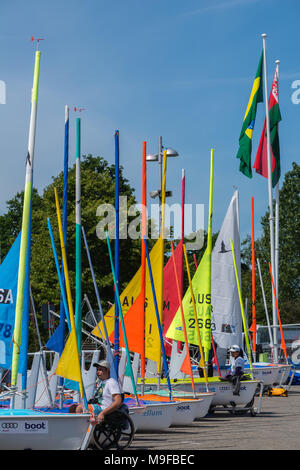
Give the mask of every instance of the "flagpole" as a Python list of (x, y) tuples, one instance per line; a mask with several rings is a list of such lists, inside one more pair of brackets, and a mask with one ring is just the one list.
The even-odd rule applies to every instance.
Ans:
[[(266, 51), (266, 34), (262, 34), (263, 42), (264, 77), (265, 100), (266, 114), (267, 145), (268, 174), (268, 186), (269, 208), (270, 241), (270, 247), (271, 269), (274, 274), (275, 262), (274, 229), (273, 201), (272, 194), (272, 173), (271, 156), (270, 133), (270, 125), (269, 118), (268, 101), (267, 78)], [(277, 330), (276, 326), (278, 325), (276, 312), (276, 308), (274, 296), (274, 293), (272, 293), (272, 306), (273, 320), (274, 356), (274, 360), (276, 363), (278, 359), (277, 342)]]
[[(278, 180), (275, 189), (275, 288), (277, 299), (278, 301), (279, 277), (279, 178)], [(276, 59), (276, 70), (278, 89), (278, 98), (279, 96), (279, 65), (280, 61)]]
[(264, 289), (262, 277), (261, 272), (260, 263), (259, 259), (257, 259), (257, 263), (260, 281), (263, 299), (265, 311), (269, 334), (271, 351), (273, 352), (274, 347), (272, 334), (271, 329), (268, 312), (266, 299)]
[(252, 334), (252, 345), (253, 349), (254, 363), (256, 360), (256, 331), (257, 327), (256, 322), (256, 302), (255, 279), (255, 250), (254, 227), (254, 199), (255, 198), (251, 197), (251, 226), (252, 248), (252, 328), (251, 326)]
[(276, 304), (277, 313), (279, 322), (279, 326), (281, 334), (281, 347), (284, 351), (284, 353), (286, 361), (287, 363), (287, 356), (286, 345), (283, 333), (282, 324), (280, 316), (278, 304), (275, 291), (274, 277), (273, 276), (270, 261), (269, 263), (269, 267), (272, 285), (274, 295)]

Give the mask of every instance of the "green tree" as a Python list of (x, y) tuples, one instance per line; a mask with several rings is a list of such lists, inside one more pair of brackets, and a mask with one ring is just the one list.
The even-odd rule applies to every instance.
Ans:
[[(88, 155), (82, 157), (81, 166), (81, 201), (82, 223), (84, 227), (95, 272), (96, 281), (99, 289), (104, 313), (108, 310), (108, 301), (114, 302), (114, 293), (113, 282), (106, 240), (99, 239), (96, 232), (97, 225), (101, 219), (96, 215), (99, 204), (107, 203), (114, 206), (115, 190), (114, 176), (115, 170), (114, 165), (110, 165), (101, 157), (95, 157)], [(41, 306), (50, 301), (59, 313), (60, 295), (60, 290), (51, 243), (47, 223), (47, 216), (50, 219), (60, 264), (61, 265), (60, 246), (54, 192), (54, 187), (57, 188), (62, 214), (63, 178), (63, 171), (57, 177), (53, 177), (50, 185), (44, 189), (43, 194), (39, 195), (35, 188), (33, 192), (32, 213), (31, 281), (31, 285), (37, 313), (40, 321)], [(19, 193), (7, 203), (8, 209), (6, 213), (0, 217), (0, 221), (2, 256), (6, 254), (21, 228), (23, 193)], [(69, 170), (68, 179), (68, 219), (67, 242), (67, 258), (73, 302), (75, 298), (75, 246), (76, 242), (75, 231), (75, 165)], [(140, 240), (134, 240), (128, 237), (120, 241), (120, 292), (125, 287), (140, 265)], [(98, 308), (87, 256), (84, 244), (82, 239), (82, 294), (86, 293), (93, 307)], [(136, 204), (134, 190), (124, 177), (122, 166), (120, 172), (120, 196), (127, 196), (127, 207)], [(31, 346), (34, 342), (32, 328), (31, 330)], [(127, 225), (131, 222), (134, 217), (128, 217)], [(44, 330), (44, 341), (48, 339)], [(111, 240), (112, 250), (115, 242)], [(113, 233), (115, 227), (110, 227)], [(153, 244), (149, 241), (150, 249)]]
[[(280, 314), (282, 323), (286, 323), (299, 322), (300, 314), (300, 212), (300, 166), (294, 162), (290, 171), (285, 174), (283, 183), (279, 193), (279, 288), (278, 301)], [(262, 236), (255, 243), (255, 255), (260, 261), (263, 281), (268, 307), (269, 313), (272, 313), (272, 288), (269, 269), (270, 249), (269, 210), (261, 219), (262, 231)], [(252, 298), (251, 263), (251, 240), (249, 236), (243, 241), (242, 258), (245, 268), (243, 271), (243, 295), (250, 299)], [(265, 323), (265, 314), (258, 271), (256, 268), (256, 306), (257, 318), (259, 322)]]

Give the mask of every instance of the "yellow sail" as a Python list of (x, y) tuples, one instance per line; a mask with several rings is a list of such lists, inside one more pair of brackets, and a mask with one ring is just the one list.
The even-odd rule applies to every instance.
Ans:
[(80, 362), (75, 325), (73, 305), (72, 303), (68, 268), (65, 248), (63, 235), (61, 218), (58, 197), (56, 188), (54, 188), (56, 206), (58, 223), (59, 233), (62, 255), (66, 286), (67, 297), (69, 312), (71, 326), (71, 330), (70, 334), (58, 363), (56, 370), (56, 375), (78, 382), (79, 384), (81, 398), (84, 398), (83, 382), (81, 373)]

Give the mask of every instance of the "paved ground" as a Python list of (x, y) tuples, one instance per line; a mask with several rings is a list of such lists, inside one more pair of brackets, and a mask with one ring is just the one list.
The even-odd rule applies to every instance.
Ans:
[(134, 440), (130, 447), (131, 450), (200, 450), (300, 450), (300, 386), (292, 386), (287, 397), (271, 397), (263, 396), (262, 401), (261, 413), (252, 418), (249, 414), (242, 416), (233, 416), (228, 413), (218, 412), (186, 427), (178, 428), (170, 428), (158, 434), (146, 433), (136, 433)]

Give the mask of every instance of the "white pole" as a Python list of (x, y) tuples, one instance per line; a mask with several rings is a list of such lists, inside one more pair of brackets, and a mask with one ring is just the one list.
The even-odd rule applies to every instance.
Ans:
[[(274, 234), (274, 220), (273, 209), (272, 186), (272, 173), (271, 158), (270, 135), (270, 129), (269, 116), (268, 101), (267, 78), (266, 53), (266, 34), (262, 34), (263, 42), (264, 73), (265, 104), (266, 108), (266, 118), (267, 140), (267, 147), (268, 169), (268, 185), (269, 207), (269, 214), (270, 236), (270, 249), (271, 267), (274, 278), (275, 276), (275, 265)], [(274, 294), (272, 291), (272, 301), (273, 323), (274, 328), (273, 329), (274, 353), (274, 361), (277, 362), (278, 360), (277, 343), (277, 327), (276, 329), (277, 321), (276, 305), (275, 302)]]
[[(279, 281), (279, 179), (278, 181), (275, 190), (275, 201), (276, 199), (275, 208), (275, 288), (277, 299), (278, 302), (279, 295), (278, 297)], [(279, 89), (279, 65), (280, 61), (276, 59), (276, 73), (278, 89)], [(278, 98), (279, 96), (279, 90), (278, 92)]]
[(263, 299), (266, 316), (266, 317), (268, 328), (269, 333), (271, 350), (273, 350), (274, 346), (271, 330), (271, 329), (268, 312), (266, 299), (264, 290), (262, 277), (261, 272), (260, 264), (259, 259), (257, 259), (257, 263), (259, 274), (262, 292)]

